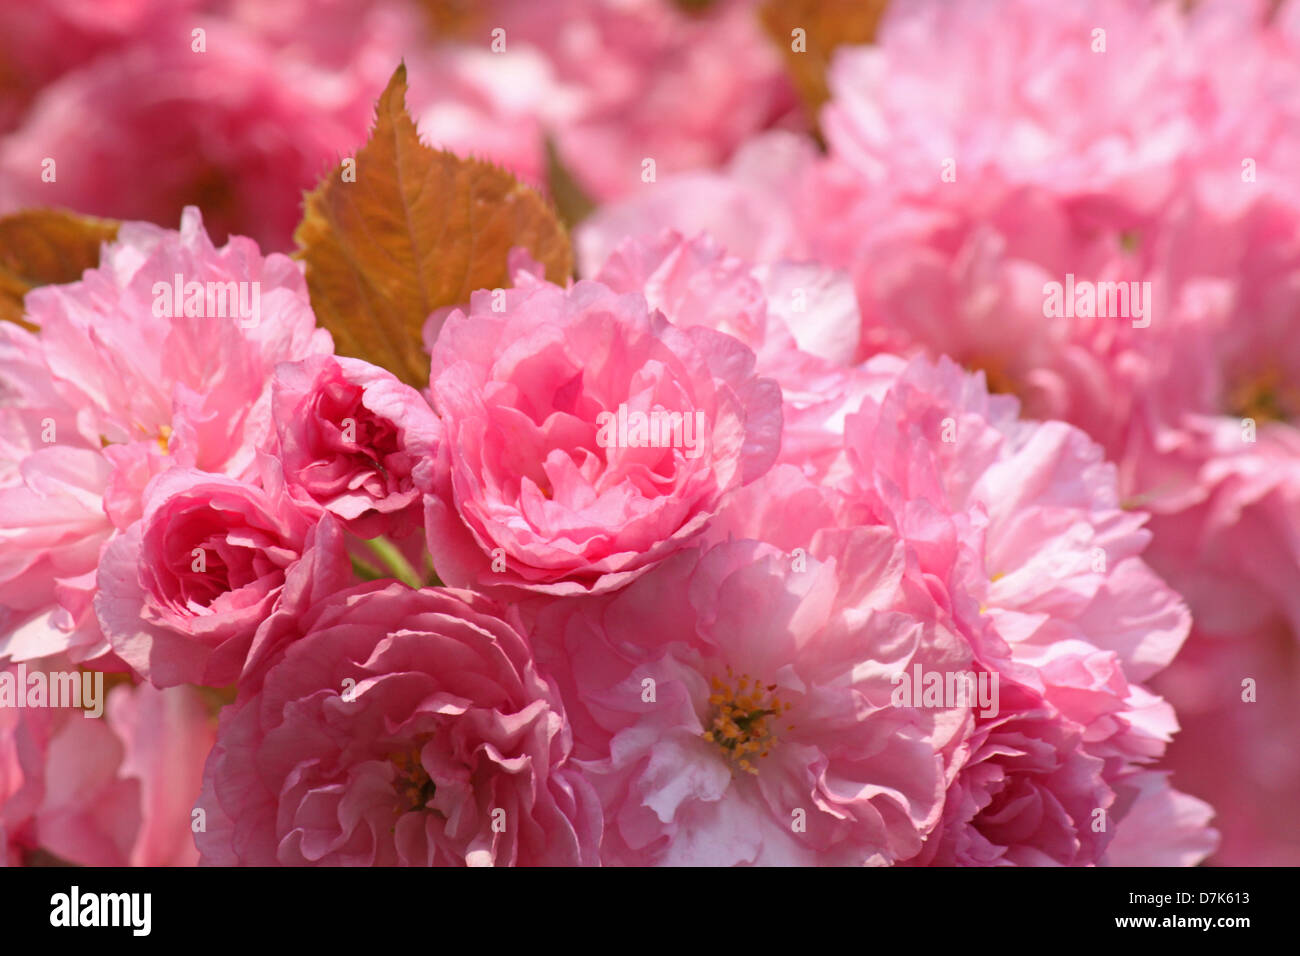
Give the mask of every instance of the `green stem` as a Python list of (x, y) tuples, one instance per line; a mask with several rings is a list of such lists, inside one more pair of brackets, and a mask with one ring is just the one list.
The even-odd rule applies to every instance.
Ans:
[(366, 540), (365, 543), (395, 577), (403, 583), (414, 589), (420, 589), (423, 583), (418, 573), (398, 548), (383, 536)]
[(354, 573), (363, 580), (368, 581), (376, 580), (386, 576), (384, 571), (354, 555), (349, 555)]

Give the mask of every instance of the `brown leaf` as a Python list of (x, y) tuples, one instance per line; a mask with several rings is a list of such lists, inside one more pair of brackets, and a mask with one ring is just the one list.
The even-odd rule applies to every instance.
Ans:
[(29, 329), (34, 329), (33, 325), (23, 319), (23, 301), (27, 290), (42, 285), (67, 283), (79, 280), (85, 271), (98, 265), (101, 243), (115, 239), (119, 224), (113, 221), (81, 216), (64, 210), (48, 209), (31, 209), (0, 218), (0, 319), (16, 322)]
[[(759, 13), (764, 26), (782, 51), (794, 82), (811, 116), (815, 119), (821, 106), (830, 98), (825, 76), (834, 50), (838, 45), (855, 45), (873, 42), (877, 28), (888, 4), (888, 0), (765, 0)], [(792, 35), (795, 28), (804, 30), (805, 52), (796, 52)]]
[(570, 228), (576, 226), (596, 208), (596, 204), (586, 192), (564, 163), (554, 141), (548, 137), (545, 144), (547, 164), (547, 184), (555, 208), (565, 225)]
[(467, 302), (471, 291), (508, 285), (507, 254), (513, 246), (525, 246), (554, 282), (564, 283), (572, 273), (572, 254), (567, 232), (542, 197), (500, 168), (476, 159), (462, 159), (422, 144), (405, 106), (406, 70), (400, 65), (378, 102), (376, 120), (370, 138), (356, 155), (355, 182), (342, 181), (342, 165), (306, 196), (304, 217), (295, 234), (317, 320), (333, 333), (338, 351), (383, 366), (414, 387), (427, 386), (429, 362), (421, 341), (421, 328), (433, 309)]

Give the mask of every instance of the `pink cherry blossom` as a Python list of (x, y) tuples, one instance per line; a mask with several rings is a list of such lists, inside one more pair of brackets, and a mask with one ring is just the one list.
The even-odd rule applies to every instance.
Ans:
[[(58, 205), (93, 215), (171, 223), (187, 205), (200, 204), (214, 236), (249, 235), (269, 250), (287, 250), (301, 214), (301, 191), (311, 188), (337, 161), (339, 154), (364, 141), (373, 103), (385, 79), (288, 57), (253, 33), (219, 19), (189, 17), (182, 27), (139, 39), (66, 74), (42, 90), (18, 127), (0, 141), (0, 211), (9, 212), (30, 205)], [(202, 53), (194, 49), (193, 29), (205, 30)], [(46, 159), (54, 160), (52, 181)]]
[[(86, 866), (157, 866), (194, 865), (198, 859), (191, 834), (191, 806), (199, 790), (203, 761), (216, 736), (203, 701), (192, 688), (157, 689), (127, 685), (107, 687), (107, 703), (101, 719), (88, 719), (75, 708), (0, 708), (0, 865), (21, 865), (32, 853), (44, 853), (72, 864)], [(64, 658), (48, 658), (27, 662), (24, 672), (77, 669)], [(13, 666), (5, 672), (15, 681), (21, 673)]]
[(374, 582), (326, 596), (298, 619), (299, 633), (257, 686), (223, 713), (217, 742), (207, 765), (198, 807), (207, 811), (208, 829), (196, 837), (203, 863), (267, 865), (575, 865), (595, 862), (601, 831), (599, 804), (569, 758), (570, 736), (558, 695), (536, 672), (524, 639), (492, 603), (472, 593)]
[[(971, 708), (970, 722), (949, 762), (940, 816), (920, 831), (924, 845), (898, 861), (918, 865), (1077, 865), (1109, 862), (1108, 847), (1118, 832), (1127, 834), (1116, 860), (1201, 860), (1215, 847), (1206, 804), (1176, 792), (1148, 771), (1178, 727), (1171, 708), (1142, 684), (1169, 664), (1187, 633), (1189, 617), (1180, 600), (1142, 562), (1143, 516), (1120, 510), (1116, 473), (1082, 432), (1059, 423), (1022, 423), (1012, 398), (988, 395), (981, 381), (949, 363), (902, 362), (882, 355), (861, 370), (862, 406), (835, 429), (842, 432), (841, 460), (819, 474), (783, 464), (740, 492), (709, 529), (710, 541), (757, 537), (781, 547), (791, 563), (851, 529), (877, 528), (898, 534), (935, 618), (946, 623), (947, 643), (964, 648), (968, 670), (999, 675), (996, 713)], [(564, 653), (542, 654), (576, 670), (575, 687), (592, 687), (607, 678), (587, 670), (595, 644), (576, 629)], [(1146, 836), (1128, 823), (1128, 810), (1143, 795)], [(666, 626), (665, 634), (693, 633), (697, 626), (684, 621)], [(580, 742), (591, 734), (573, 707)], [(701, 602), (711, 609), (724, 605), (721, 598)], [(766, 589), (744, 591), (748, 603)], [(611, 707), (603, 698), (596, 721)], [(793, 620), (767, 611), (764, 619)]]
[(143, 517), (106, 546), (99, 564), (94, 612), (112, 649), (137, 672), (160, 688), (188, 682), (221, 687), (234, 681), (242, 671), (256, 632), (271, 618), (283, 594), (295, 594), (298, 586), (288, 584), (305, 552), (318, 547), (331, 556), (317, 568), (314, 560), (303, 565), (314, 573), (330, 574), (345, 565), (342, 544), (328, 517), (316, 526), (293, 503), (269, 465), (264, 487), (188, 469), (174, 468), (155, 478), (146, 489)]
[(583, 767), (606, 808), (604, 862), (613, 864), (728, 865), (888, 864), (915, 855), (942, 812), (946, 779), (970, 726), (968, 710), (892, 707), (892, 676), (918, 666), (938, 672), (969, 667), (970, 648), (945, 625), (906, 558), (902, 540), (878, 525), (813, 540), (803, 563), (771, 545), (746, 539), (680, 553), (616, 595), (584, 602), (558, 602), (542, 613), (533, 635), (544, 661), (563, 674)]
[[(279, 362), (332, 351), (329, 333), (316, 329), (300, 267), (282, 255), (261, 256), (255, 243), (239, 236), (218, 249), (209, 240), (197, 210), (189, 209), (178, 233), (143, 223), (124, 223), (115, 242), (104, 246), (100, 265), (73, 284), (36, 288), (25, 299), (27, 314), (41, 332), (36, 336), (9, 322), (0, 327), (0, 394), (3, 398), (0, 447), (7, 459), (0, 487), (0, 541), (7, 542), (0, 566), (0, 654), (19, 660), (69, 650), (77, 660), (103, 657), (109, 650), (90, 609), (100, 551), (111, 536), (140, 518), (143, 491), (152, 477), (175, 465), (247, 478), (255, 475), (257, 450), (271, 436), (271, 373)], [(193, 300), (183, 290), (197, 282), (205, 294)], [(217, 308), (225, 300), (225, 315), (207, 315), (209, 298)], [(205, 293), (217, 285), (231, 296), (214, 299)], [(250, 315), (245, 319), (234, 306), (242, 294)]]
[[(895, 526), (915, 546), (920, 562), (984, 663), (1005, 675), (1005, 714), (977, 725), (970, 762), (953, 784), (942, 837), (926, 849), (938, 862), (1099, 863), (1114, 827), (1095, 830), (1093, 812), (1119, 815), (1136, 792), (1130, 779), (1162, 754), (1177, 725), (1172, 708), (1140, 684), (1168, 666), (1187, 635), (1191, 617), (1179, 598), (1145, 564), (1140, 555), (1150, 538), (1142, 514), (1121, 510), (1117, 473), (1085, 433), (1059, 422), (1022, 422), (1013, 399), (987, 395), (982, 382), (945, 360), (935, 365), (917, 359), (882, 394), (869, 398), (845, 426), (845, 450), (852, 471), (836, 484), (846, 496), (852, 520), (878, 520)], [(1202, 828), (1198, 845), (1204, 856), (1214, 847), (1212, 831)], [(1036, 740), (1023, 761), (1006, 756), (1027, 746)], [(1039, 804), (1053, 807), (1052, 816), (1035, 820)]]
[[(730, 492), (763, 473), (776, 455), (780, 428), (780, 395), (774, 383), (755, 374), (753, 353), (738, 340), (703, 326), (680, 327), (669, 322), (638, 293), (619, 294), (596, 282), (582, 281), (565, 290), (520, 272), (514, 290), (475, 292), (469, 311), (448, 316), (433, 347), (431, 394), (443, 421), (451, 462), (445, 478), (425, 478), (428, 538), (438, 573), (451, 584), (513, 585), (552, 593), (579, 594), (619, 587), (697, 535)], [(648, 425), (675, 416), (677, 432)]]
[[(787, 119), (796, 106), (793, 88), (784, 71), (778, 49), (764, 33), (752, 0), (723, 0), (691, 13), (663, 0), (631, 0), (614, 4), (599, 0), (568, 0), (546, 7), (523, 0), (505, 0), (495, 12), (506, 31), (507, 45), (520, 42), (540, 52), (551, 65), (554, 94), (545, 100), (541, 116), (564, 164), (590, 196), (602, 200), (653, 187), (661, 174), (721, 163), (750, 135)], [(654, 160), (653, 178), (647, 179), (647, 159)]]

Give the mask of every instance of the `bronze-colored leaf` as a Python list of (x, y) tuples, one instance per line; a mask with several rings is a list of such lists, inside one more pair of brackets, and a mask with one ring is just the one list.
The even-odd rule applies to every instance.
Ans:
[(119, 224), (113, 221), (82, 216), (64, 210), (50, 209), (31, 209), (0, 218), (0, 319), (16, 322), (29, 329), (35, 328), (23, 318), (23, 299), (28, 290), (41, 285), (68, 283), (79, 280), (85, 271), (98, 265), (101, 243), (115, 239)]
[(566, 226), (571, 228), (577, 225), (589, 215), (596, 207), (596, 203), (586, 192), (564, 163), (553, 139), (548, 137), (546, 141), (547, 183), (554, 206)]
[[(834, 49), (840, 45), (853, 45), (873, 42), (879, 24), (889, 0), (764, 0), (759, 15), (766, 29), (785, 56), (792, 79), (813, 119), (829, 97), (826, 75)], [(794, 32), (803, 29), (803, 51), (798, 51)]]
[(304, 217), (295, 234), (317, 320), (333, 333), (338, 351), (383, 366), (414, 387), (427, 385), (429, 362), (421, 341), (422, 325), (433, 310), (467, 302), (471, 291), (508, 285), (507, 256), (511, 247), (525, 246), (554, 282), (564, 283), (572, 273), (572, 251), (567, 233), (546, 201), (507, 172), (485, 161), (460, 158), (421, 143), (405, 106), (406, 70), (400, 65), (379, 100), (372, 135), (355, 157), (355, 181), (345, 181), (343, 164), (306, 196)]

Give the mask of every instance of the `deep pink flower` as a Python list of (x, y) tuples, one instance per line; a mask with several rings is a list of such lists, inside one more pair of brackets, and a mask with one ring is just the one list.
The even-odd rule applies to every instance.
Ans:
[(366, 538), (386, 533), (402, 533), (420, 524), (420, 493), (411, 480), (417, 461), (442, 455), (440, 422), (424, 397), (387, 371), (357, 359), (316, 356), (301, 362), (280, 364), (272, 381), (272, 410), (277, 438), (274, 450), (280, 462), (290, 494), (306, 507), (326, 509), (341, 519), (350, 530)]
[(223, 713), (217, 743), (207, 764), (199, 807), (205, 810), (210, 826), (196, 837), (204, 863), (262, 865), (572, 865), (595, 862), (600, 840), (599, 805), (568, 759), (570, 735), (557, 694), (536, 672), (524, 639), (490, 602), (472, 593), (439, 589), (411, 590), (401, 585), (375, 582), (326, 596), (298, 619), (301, 637), (291, 642), (254, 693), (246, 693)]
[[(18, 127), (0, 141), (0, 212), (36, 205), (55, 205), (113, 218), (172, 223), (186, 205), (199, 204), (214, 236), (249, 235), (269, 250), (287, 250), (301, 214), (301, 196), (337, 163), (339, 155), (363, 142), (376, 96), (400, 55), (387, 55), (384, 75), (338, 65), (327, 67), (296, 57), (237, 24), (209, 17), (187, 17), (178, 28), (143, 36), (66, 74), (43, 89)], [(196, 51), (193, 30), (203, 30), (204, 51)], [(366, 35), (349, 23), (349, 36)]]

